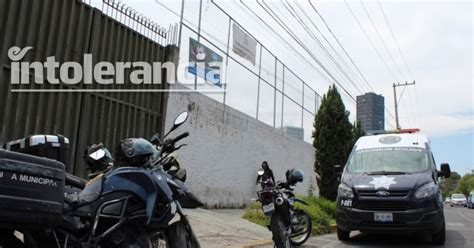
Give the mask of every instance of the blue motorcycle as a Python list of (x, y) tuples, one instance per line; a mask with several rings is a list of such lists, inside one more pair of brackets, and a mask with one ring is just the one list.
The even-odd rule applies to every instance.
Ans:
[[(193, 231), (183, 208), (195, 208), (203, 205), (189, 190), (185, 185), (186, 173), (174, 156), (174, 152), (180, 149), (184, 145), (176, 146), (179, 141), (187, 137), (190, 133), (186, 132), (172, 139), (165, 139), (162, 144), (157, 144), (141, 138), (122, 140), (115, 153), (114, 169), (98, 175), (87, 183), (84, 188), (64, 197), (64, 206), (62, 218), (57, 224), (42, 230), (28, 228), (24, 226), (17, 228), (23, 235), (23, 247), (75, 247), (88, 248), (111, 247), (138, 248), (165, 247), (170, 248), (193, 247), (201, 247)], [(165, 137), (184, 123), (188, 117), (188, 112), (183, 112), (176, 119), (172, 128)], [(89, 155), (91, 159), (99, 160), (107, 154), (104, 149), (100, 149)]]

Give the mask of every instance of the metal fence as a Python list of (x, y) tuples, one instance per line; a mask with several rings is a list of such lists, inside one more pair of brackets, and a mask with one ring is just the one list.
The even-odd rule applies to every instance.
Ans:
[[(36, 93), (14, 93), (11, 89), (48, 89), (54, 87), (50, 84), (11, 85), (11, 62), (7, 54), (9, 49), (13, 46), (23, 47), (30, 46), (34, 48), (21, 61), (45, 61), (48, 56), (55, 56), (57, 61), (72, 61), (83, 63), (83, 57), (85, 53), (94, 55), (94, 61), (132, 61), (163, 62), (176, 51), (176, 47), (159, 45), (172, 43), (173, 39), (163, 30), (157, 31), (155, 26), (140, 22), (130, 25), (134, 21), (124, 18), (125, 13), (114, 13), (120, 10), (119, 6), (114, 6), (112, 1), (106, 1), (110, 9), (105, 13), (81, 1), (71, 0), (0, 0), (0, 143), (38, 133), (61, 134), (70, 139), (70, 151), (71, 165), (68, 170), (83, 177), (86, 173), (82, 160), (82, 153), (88, 144), (102, 142), (112, 150), (120, 140), (127, 137), (148, 137), (161, 130), (164, 122), (165, 97), (164, 93), (107, 93), (76, 91), (57, 93), (44, 92)], [(82, 81), (73, 87), (61, 84), (60, 89), (87, 89), (91, 87)], [(156, 84), (153, 89), (163, 89), (167, 84)], [(115, 88), (132, 87), (127, 79), (124, 85)], [(142, 35), (146, 31), (150, 35)]]
[[(296, 127), (304, 130), (304, 141), (311, 142), (314, 117), (319, 107), (321, 96), (287, 66), (274, 54), (225, 11), (219, 5), (218, 1), (182, 1), (183, 5), (180, 13), (167, 8), (165, 3), (158, 0), (158, 4), (181, 17), (180, 48), (180, 59), (187, 59), (189, 51), (189, 38), (193, 38), (223, 57), (223, 61), (226, 65), (226, 73), (224, 81), (227, 90), (223, 94), (207, 93), (206, 95), (226, 105), (239, 110), (275, 128)], [(235, 25), (257, 42), (254, 65), (234, 52), (232, 48), (233, 40), (232, 32)], [(187, 82), (197, 81), (196, 79), (192, 79)], [(199, 85), (194, 87), (199, 90)]]

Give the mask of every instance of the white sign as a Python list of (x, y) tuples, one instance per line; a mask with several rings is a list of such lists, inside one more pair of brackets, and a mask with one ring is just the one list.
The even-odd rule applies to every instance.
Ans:
[(252, 63), (255, 66), (257, 41), (254, 39), (244, 31), (236, 24), (234, 22), (233, 27), (233, 47), (232, 51), (238, 55)]

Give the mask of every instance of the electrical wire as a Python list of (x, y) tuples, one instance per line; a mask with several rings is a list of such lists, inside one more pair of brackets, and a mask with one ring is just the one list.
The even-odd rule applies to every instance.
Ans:
[[(356, 69), (360, 75), (364, 80), (369, 88), (370, 88), (373, 93), (374, 91), (372, 87), (357, 65), (339, 40), (323, 16), (317, 9), (310, 0), (308, 0), (309, 5), (310, 4), (311, 8), (319, 17), (324, 24), (326, 28), (347, 57), (348, 57), (351, 63)], [(387, 116), (386, 120), (387, 124), (393, 128), (395, 128), (395, 127), (391, 121), (395, 122), (395, 118), (392, 112), (385, 106), (386, 118)], [(295, 0), (296, 4), (299, 5), (297, 0)], [(388, 116), (391, 120), (390, 122), (388, 118)]]
[(277, 22), (277, 24), (295, 40), (313, 59), (333, 80), (333, 81), (341, 87), (345, 93), (346, 94), (355, 102), (356, 102), (355, 98), (347, 90), (329, 71), (321, 62), (319, 59), (314, 56), (314, 55), (304, 43), (299, 40), (299, 38), (287, 27), (285, 23), (283, 23), (279, 17), (275, 15), (275, 13), (270, 9), (266, 3), (262, 0), (262, 4), (261, 2), (257, 0), (257, 2), (273, 20)]
[(322, 50), (326, 55), (335, 65), (342, 75), (351, 83), (355, 90), (359, 92), (359, 94), (362, 94), (363, 92), (350, 76), (348, 74), (337, 61), (328, 50), (322, 43), (320, 39), (312, 32), (302, 19), (298, 15), (298, 14), (294, 8), (289, 4), (287, 0), (286, 0), (287, 6), (283, 0), (281, 3), (294, 19), (304, 28), (306, 32), (316, 43)]
[(401, 77), (401, 78), (406, 80), (406, 78), (400, 69), (392, 54), (388, 48), (386, 44), (374, 22), (370, 14), (362, 0), (360, 0), (361, 5), (369, 20), (378, 37), (382, 43), (382, 44), (384, 48), (388, 54), (394, 65)]
[(324, 73), (318, 68), (305, 56), (297, 49), (291, 44), (278, 32), (266, 22), (251, 8), (247, 5), (241, 0), (240, 1), (240, 2), (245, 8), (245, 10), (249, 12), (263, 24), (269, 29), (272, 31), (272, 34), (278, 37), (280, 41), (282, 41), (286, 47), (287, 48), (293, 51), (300, 56), (300, 58), (306, 61), (308, 65), (311, 65), (313, 69), (314, 69), (319, 72), (319, 74), (325, 78), (328, 82), (332, 80)]
[[(347, 51), (334, 33), (324, 18), (311, 2), (312, 1), (308, 0), (309, 3), (313, 10), (319, 17), (322, 21), (329, 32), (335, 40), (344, 53), (349, 59), (349, 60), (354, 67), (355, 67), (359, 74), (363, 79), (366, 83), (369, 88), (372, 92), (374, 91), (372, 87), (368, 81)], [(316, 28), (319, 32), (320, 32), (316, 25), (312, 22), (311, 18), (307, 17)], [(298, 2), (299, 1), (295, 0), (295, 2), (300, 9), (302, 10), (302, 8)], [(305, 13), (304, 10), (303, 13)]]
[(406, 61), (406, 59), (403, 53), (395, 36), (387, 17), (385, 12), (381, 4), (380, 0), (377, 0), (378, 4), (379, 7), (382, 13), (386, 24), (387, 24), (388, 28), (389, 31), (397, 47), (398, 51), (400, 54), (403, 62), (408, 72), (414, 81), (414, 79), (415, 79), (411, 70)]
[(393, 72), (390, 68), (385, 60), (373, 42), (370, 38), (366, 31), (363, 27), (359, 20), (355, 14), (353, 10), (348, 3), (347, 0), (344, 0), (345, 3), (347, 7), (351, 13), (362, 32), (365, 36), (376, 53), (385, 66), (388, 72), (392, 75), (396, 82), (397, 81), (398, 82), (397, 78)]
[[(355, 73), (350, 64), (348, 64), (341, 54), (338, 52), (332, 44), (313, 21), (306, 12), (300, 5), (298, 1), (294, 1), (295, 5), (298, 9), (299, 11), (314, 28), (317, 32), (323, 39), (330, 49), (348, 70), (352, 75), (355, 75), (355, 78), (361, 79), (359, 75)], [(365, 84), (363, 87), (366, 88)], [(366, 89), (363, 90), (366, 91)], [(288, 1), (287, 2), (289, 5)]]

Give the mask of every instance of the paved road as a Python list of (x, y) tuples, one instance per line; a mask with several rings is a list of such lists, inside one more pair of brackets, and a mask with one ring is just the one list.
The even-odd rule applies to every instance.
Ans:
[[(347, 242), (339, 242), (335, 234), (325, 235), (317, 237), (314, 237), (307, 241), (305, 247), (320, 247), (329, 248), (352, 247), (437, 247), (429, 245), (429, 237), (423, 237), (423, 235), (402, 236), (392, 235), (369, 235), (358, 233), (351, 233), (351, 241)], [(454, 208), (447, 206), (445, 209), (445, 215), (447, 227), (447, 241), (445, 247), (454, 248), (474, 247), (474, 209), (460, 208)]]
[(244, 211), (239, 209), (221, 210), (213, 210), (196, 209), (192, 210), (187, 210), (191, 224), (198, 237), (200, 243), (203, 248), (241, 247), (247, 244), (264, 239), (271, 240), (271, 232), (269, 232), (267, 228), (254, 224), (242, 218)]

